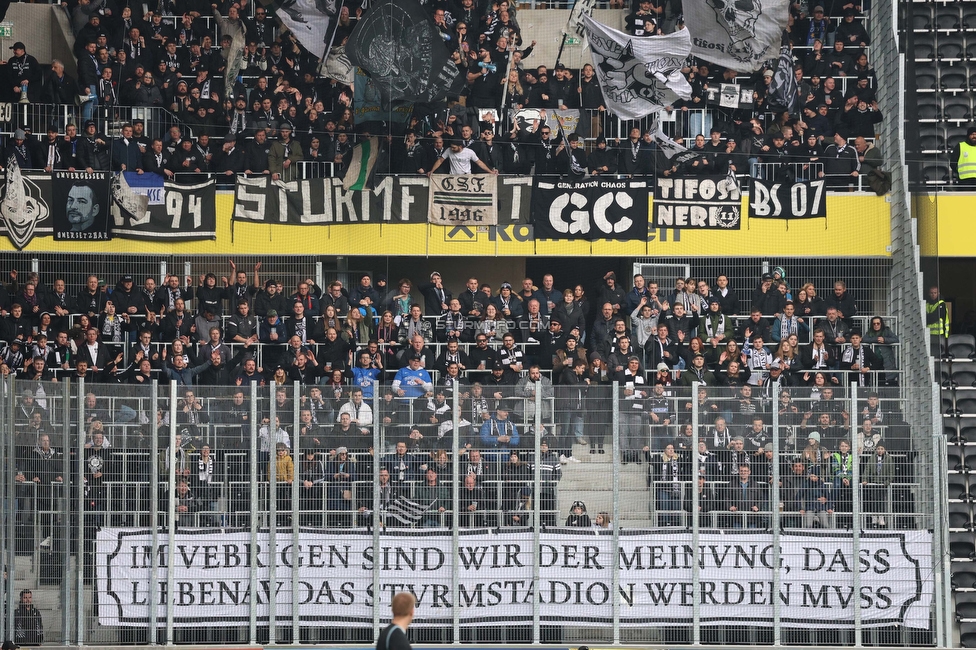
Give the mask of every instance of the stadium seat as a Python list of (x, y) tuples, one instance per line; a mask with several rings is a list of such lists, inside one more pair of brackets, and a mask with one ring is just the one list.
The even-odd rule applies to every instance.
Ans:
[(939, 80), (940, 87), (946, 91), (954, 91), (965, 92), (969, 86), (969, 76), (967, 70), (959, 66), (949, 66), (951, 67), (941, 69)]
[(968, 478), (965, 474), (951, 473), (948, 476), (948, 498), (954, 500), (966, 500), (969, 498), (968, 489)]
[(961, 622), (959, 625), (960, 638), (959, 639), (960, 646), (964, 648), (972, 648), (976, 647), (976, 623), (968, 622)]
[(948, 521), (950, 530), (959, 532), (972, 530), (972, 518), (971, 505), (967, 503), (950, 503), (948, 506)]
[(969, 2), (963, 2), (961, 5), (962, 18), (961, 23), (963, 29), (969, 31), (976, 31), (976, 4)]
[[(956, 592), (952, 595), (955, 602), (955, 617), (957, 621), (961, 621), (965, 620), (972, 621), (976, 621), (976, 593), (972, 592)], [(966, 535), (966, 533), (954, 533), (951, 535)]]
[(948, 351), (950, 356), (956, 358), (971, 358), (976, 351), (976, 337), (970, 334), (953, 334), (948, 337)]
[(935, 163), (933, 164), (928, 164), (923, 167), (923, 178), (925, 182), (934, 183), (944, 183), (949, 181), (949, 168), (947, 164), (939, 163)]
[[(965, 469), (965, 451), (962, 445), (956, 444), (951, 444), (947, 446), (947, 469), (961, 471)], [(976, 457), (976, 449), (974, 449), (974, 457)]]
[(958, 34), (949, 34), (944, 38), (940, 38), (937, 50), (937, 56), (940, 61), (951, 60), (959, 60), (964, 57), (965, 49), (965, 40)]
[(962, 368), (958, 368), (959, 363), (956, 367), (953, 368), (951, 377), (953, 382), (958, 386), (963, 387), (971, 387), (976, 381), (976, 369), (973, 369), (972, 364), (965, 364)]
[(953, 588), (970, 589), (976, 588), (976, 564), (969, 562), (964, 562), (957, 561), (952, 563), (951, 568), (951, 579)]
[(916, 63), (915, 85), (918, 90), (935, 90), (938, 80), (937, 71), (925, 69), (919, 70)]
[(943, 390), (940, 397), (941, 401), (941, 413), (949, 415), (957, 415), (958, 413), (955, 406), (954, 394), (950, 391)]
[(914, 35), (914, 50), (913, 52), (915, 61), (924, 60), (932, 60), (935, 56), (935, 40), (934, 35), (918, 33)]
[(956, 411), (964, 415), (976, 415), (976, 396), (972, 397), (961, 397), (957, 396), (955, 407)]
[(948, 442), (952, 443), (959, 442), (964, 444), (965, 441), (959, 439), (959, 424), (955, 419), (949, 418), (943, 418), (943, 434), (946, 438)]
[(966, 94), (958, 94), (954, 95), (949, 95), (944, 97), (944, 105), (943, 114), (945, 119), (954, 120), (967, 120), (971, 118), (972, 114), (969, 98)]
[(976, 443), (976, 425), (960, 425), (959, 436), (959, 441), (964, 444), (972, 442), (972, 443)]
[(969, 454), (964, 456), (964, 467), (965, 471), (976, 471), (976, 446), (970, 446), (968, 450)]
[[(976, 555), (976, 543), (974, 543), (974, 538), (972, 532), (950, 532), (949, 545), (950, 554), (953, 559), (973, 559)], [(976, 617), (976, 602), (973, 602), (972, 612)]]
[(976, 60), (976, 39), (973, 35), (969, 35), (966, 42), (965, 54), (967, 59), (971, 61)]
[(935, 29), (940, 32), (947, 31), (958, 31), (961, 27), (961, 13), (959, 8), (954, 4), (940, 5), (936, 10), (935, 14), (934, 25)]
[(912, 29), (916, 32), (929, 32), (933, 27), (932, 8), (930, 5), (923, 3), (912, 3)]
[[(941, 120), (942, 111), (939, 103), (920, 102), (918, 109), (918, 120)], [(920, 137), (923, 147), (926, 147), (930, 141), (930, 139), (924, 137)]]

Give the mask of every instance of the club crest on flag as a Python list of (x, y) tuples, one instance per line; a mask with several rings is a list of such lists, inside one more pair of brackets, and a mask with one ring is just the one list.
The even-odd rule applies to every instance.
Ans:
[(690, 98), (691, 88), (681, 71), (691, 47), (690, 35), (685, 29), (665, 36), (636, 38), (598, 23), (586, 15), (582, 15), (600, 86), (611, 110), (622, 118), (631, 119), (642, 117), (670, 103), (675, 97)]

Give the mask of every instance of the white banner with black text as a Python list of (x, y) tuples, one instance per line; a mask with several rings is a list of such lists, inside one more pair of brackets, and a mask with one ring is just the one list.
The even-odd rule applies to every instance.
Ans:
[(690, 230), (714, 229), (737, 230), (741, 228), (741, 191), (738, 183), (733, 175), (720, 176), (656, 177), (654, 198), (654, 226)]
[[(531, 624), (534, 598), (539, 597), (542, 624), (611, 624), (614, 601), (619, 600), (622, 626), (669, 626), (692, 623), (694, 601), (699, 601), (702, 622), (772, 626), (774, 598), (780, 601), (780, 622), (785, 627), (853, 627), (857, 607), (863, 625), (929, 628), (933, 590), (931, 535), (924, 531), (880, 531), (861, 534), (857, 560), (850, 531), (784, 531), (779, 538), (780, 567), (775, 581), (774, 538), (769, 532), (702, 533), (695, 549), (688, 531), (624, 530), (615, 549), (612, 536), (591, 530), (565, 529), (541, 533), (539, 549), (534, 549), (532, 532), (462, 531), (456, 550), (449, 530), (384, 531), (379, 549), (374, 549), (372, 536), (362, 531), (302, 529), (296, 549), (290, 531), (278, 531), (273, 549), (267, 532), (259, 532), (253, 548), (248, 531), (180, 530), (171, 554), (162, 535), (158, 549), (153, 547), (151, 530), (103, 528), (97, 535), (97, 615), (102, 626), (146, 626), (152, 609), (161, 622), (166, 620), (167, 584), (173, 579), (172, 607), (176, 627), (245, 625), (253, 602), (258, 621), (268, 622), (272, 598), (278, 622), (290, 622), (295, 599), (302, 625), (336, 622), (351, 626), (372, 626), (372, 609), (377, 600), (386, 618), (392, 594), (410, 589), (418, 599), (414, 626), (451, 625), (453, 602), (459, 602), (461, 625)], [(158, 589), (149, 589), (154, 558), (158, 558)], [(700, 565), (699, 585), (692, 581), (692, 565)], [(537, 551), (540, 582), (532, 582)], [(292, 566), (298, 566), (297, 590), (293, 591)], [(379, 563), (379, 582), (373, 585), (374, 563)], [(860, 593), (855, 593), (854, 572), (860, 574)], [(459, 574), (451, 576), (456, 553)], [(619, 573), (614, 597), (614, 565)]]
[(429, 223), (448, 226), (465, 225), (498, 225), (498, 215), (496, 206), (497, 184), (497, 177), (491, 174), (467, 174), (457, 175), (435, 174), (430, 176), (428, 215)]

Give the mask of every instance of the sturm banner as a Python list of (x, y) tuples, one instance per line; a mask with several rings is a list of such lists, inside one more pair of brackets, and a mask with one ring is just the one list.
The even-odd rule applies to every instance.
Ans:
[[(424, 176), (379, 177), (371, 190), (344, 191), (341, 178), (315, 179), (288, 182), (271, 181), (269, 177), (246, 178), (239, 176), (236, 183), (233, 220), (298, 225), (348, 225), (364, 223), (413, 224), (428, 223), (430, 214), (429, 179)], [(531, 178), (511, 176), (497, 178), (495, 211), (498, 224), (523, 223), (528, 222)], [(494, 225), (478, 223), (443, 222), (452, 227), (459, 225)]]
[(739, 230), (741, 225), (741, 190), (734, 176), (704, 176), (702, 177), (660, 177), (656, 179), (654, 202), (654, 226), (681, 229), (714, 229)]
[(490, 174), (475, 174), (457, 175), (438, 174), (430, 176), (429, 202), (429, 223), (448, 226), (465, 225), (498, 225), (498, 216), (496, 204), (497, 176)]
[(749, 201), (749, 218), (782, 219), (802, 219), (826, 217), (826, 183), (822, 180), (788, 183), (773, 183), (753, 178), (751, 186)]
[[(237, 626), (248, 621), (252, 602), (259, 622), (268, 622), (273, 598), (277, 622), (289, 625), (296, 600), (301, 625), (337, 622), (352, 626), (371, 626), (374, 603), (386, 614), (393, 594), (409, 589), (417, 598), (415, 626), (451, 625), (456, 600), (462, 626), (528, 624), (533, 620), (533, 602), (538, 598), (542, 624), (611, 624), (617, 600), (621, 626), (690, 626), (696, 600), (702, 622), (772, 626), (775, 600), (779, 600), (781, 624), (786, 627), (851, 628), (859, 608), (863, 627), (898, 626), (927, 629), (930, 625), (933, 590), (930, 533), (923, 531), (885, 531), (861, 534), (857, 557), (849, 531), (785, 531), (780, 535), (778, 568), (771, 533), (701, 533), (697, 549), (687, 531), (622, 530), (615, 550), (612, 536), (572, 530), (541, 532), (538, 549), (538, 583), (533, 580), (535, 550), (532, 532), (462, 531), (456, 548), (449, 531), (423, 530), (382, 534), (380, 549), (374, 548), (372, 535), (356, 531), (302, 530), (296, 547), (290, 532), (278, 531), (274, 549), (266, 532), (260, 532), (253, 547), (248, 531), (226, 531), (215, 537), (212, 530), (178, 531), (172, 553), (164, 540), (154, 549), (150, 530), (103, 528), (97, 538), (97, 614), (100, 625), (142, 627), (149, 623), (151, 610), (162, 623), (171, 599), (175, 626)], [(157, 589), (149, 588), (155, 558), (158, 563)], [(693, 580), (693, 565), (700, 567), (698, 585)], [(378, 565), (379, 581), (373, 585), (374, 565)], [(855, 591), (855, 571), (860, 575), (860, 589)], [(172, 598), (166, 596), (170, 579), (173, 583)], [(451, 575), (456, 556), (459, 573)]]
[(532, 194), (532, 219), (536, 239), (631, 240), (645, 240), (647, 236), (648, 191), (647, 182), (628, 180), (600, 180), (594, 179), (573, 183), (541, 180), (536, 178)]

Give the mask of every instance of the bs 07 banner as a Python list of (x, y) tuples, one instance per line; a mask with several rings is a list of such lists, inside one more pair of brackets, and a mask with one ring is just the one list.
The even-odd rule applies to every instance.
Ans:
[(534, 226), (536, 239), (570, 239), (593, 240), (611, 239), (626, 240), (647, 240), (648, 187), (645, 181), (615, 181), (595, 179), (572, 183), (536, 179), (532, 196), (532, 222)]
[(749, 218), (786, 219), (800, 219), (826, 217), (826, 183), (822, 180), (788, 183), (775, 183), (753, 179), (749, 199)]

